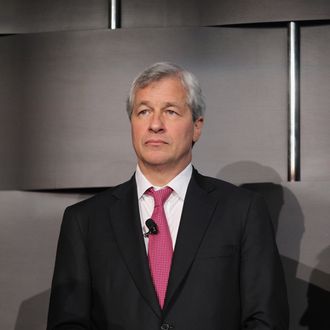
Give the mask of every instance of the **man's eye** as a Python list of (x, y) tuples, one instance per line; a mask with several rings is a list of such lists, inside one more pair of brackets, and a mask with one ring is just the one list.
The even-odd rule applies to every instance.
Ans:
[(143, 109), (138, 111), (138, 116), (142, 116), (146, 115), (149, 111), (148, 109)]
[(167, 109), (166, 112), (171, 116), (177, 115), (179, 114), (175, 111), (170, 109)]

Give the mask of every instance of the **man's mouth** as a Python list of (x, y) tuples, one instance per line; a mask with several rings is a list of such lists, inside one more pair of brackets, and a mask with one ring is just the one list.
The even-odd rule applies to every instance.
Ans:
[(145, 144), (151, 146), (158, 146), (168, 144), (166, 141), (158, 139), (150, 139), (146, 141)]

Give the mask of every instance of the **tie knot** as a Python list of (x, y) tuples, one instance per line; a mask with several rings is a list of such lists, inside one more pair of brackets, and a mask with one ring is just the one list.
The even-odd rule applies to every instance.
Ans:
[(168, 187), (165, 187), (165, 188), (158, 190), (154, 190), (154, 188), (149, 188), (146, 192), (146, 193), (154, 198), (155, 206), (163, 206), (165, 202), (173, 191), (172, 188)]

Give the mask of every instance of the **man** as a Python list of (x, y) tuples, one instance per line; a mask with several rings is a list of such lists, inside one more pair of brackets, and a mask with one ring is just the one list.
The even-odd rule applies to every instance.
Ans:
[(129, 181), (66, 209), (59, 239), (49, 312), (48, 329), (149, 330), (155, 329), (206, 330), (271, 329), (284, 330), (288, 328), (287, 302), (283, 274), (271, 224), (264, 204), (258, 196), (225, 182), (200, 175), (191, 165), (193, 144), (199, 139), (203, 125), (204, 104), (200, 88), (196, 79), (192, 74), (175, 65), (167, 63), (157, 63), (147, 69), (134, 81), (126, 107), (130, 118), (133, 145), (137, 156), (137, 171)]

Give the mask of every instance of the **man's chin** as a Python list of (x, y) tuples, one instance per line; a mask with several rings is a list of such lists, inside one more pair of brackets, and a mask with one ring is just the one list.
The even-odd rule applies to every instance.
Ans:
[(148, 166), (151, 167), (163, 167), (168, 165), (170, 164), (166, 161), (161, 159), (157, 160), (153, 159), (154, 160), (148, 160), (144, 163)]
[(149, 158), (145, 158), (139, 161), (139, 163), (141, 163), (146, 167), (153, 168), (151, 167), (157, 168), (170, 166), (171, 163), (169, 159), (168, 158), (160, 157), (147, 157)]

